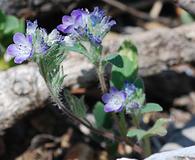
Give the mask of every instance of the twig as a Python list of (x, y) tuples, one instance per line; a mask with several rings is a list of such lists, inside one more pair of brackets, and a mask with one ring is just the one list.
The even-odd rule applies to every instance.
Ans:
[(163, 2), (159, 0), (155, 2), (150, 12), (150, 16), (153, 18), (158, 18), (162, 9), (163, 5)]
[(165, 23), (166, 24), (170, 22), (167, 18), (161, 18), (163, 17), (155, 18), (149, 17), (151, 16), (134, 8), (126, 5), (116, 0), (101, 0), (104, 2), (121, 10), (124, 11), (137, 18), (148, 21), (158, 21), (162, 23)]

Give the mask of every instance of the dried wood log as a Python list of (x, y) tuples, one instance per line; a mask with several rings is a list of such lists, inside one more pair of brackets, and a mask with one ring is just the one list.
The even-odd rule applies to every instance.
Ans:
[[(121, 42), (126, 39), (130, 39), (138, 45), (139, 54), (140, 76), (146, 76), (159, 73), (160, 72), (168, 69), (174, 65), (183, 63), (187, 63), (195, 60), (195, 24), (191, 25), (185, 26), (173, 29), (169, 29), (165, 28), (141, 33), (133, 35), (124, 35), (112, 34), (107, 36), (104, 43), (106, 49), (112, 52), (116, 51)], [(43, 80), (40, 75), (37, 68), (34, 64), (30, 63), (30, 64), (15, 67), (3, 72), (0, 72), (0, 78), (1, 82), (0, 87), (0, 132), (7, 128), (11, 127), (16, 120), (30, 111), (36, 108), (43, 106), (45, 101), (47, 100), (49, 96), (48, 91), (45, 85)], [(84, 58), (80, 55), (76, 54), (71, 54), (68, 58), (63, 64), (65, 72), (68, 76), (66, 77), (64, 82), (66, 87), (77, 87), (81, 85), (89, 86), (93, 82), (97, 82), (96, 75), (92, 64), (91, 64)]]
[(175, 0), (175, 1), (177, 5), (185, 10), (195, 16), (195, 0)]

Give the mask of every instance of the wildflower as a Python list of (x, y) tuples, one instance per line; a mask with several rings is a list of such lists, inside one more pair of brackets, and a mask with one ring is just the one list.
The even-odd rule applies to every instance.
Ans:
[(33, 37), (33, 41), (35, 53), (42, 54), (46, 54), (49, 48), (53, 45), (57, 43), (60, 43), (63, 39), (63, 38), (57, 30), (55, 28), (49, 35), (44, 28), (37, 28), (36, 31), (36, 33)]
[(126, 82), (124, 86), (124, 91), (129, 98), (134, 92), (135, 94), (136, 88), (136, 87), (132, 82), (131, 84), (127, 82)]
[(95, 7), (93, 11), (89, 15), (88, 26), (87, 30), (89, 39), (93, 42), (91, 43), (100, 44), (105, 36), (110, 30), (112, 26), (116, 24), (117, 23), (113, 20), (111, 20), (111, 17), (107, 16), (105, 16), (105, 12), (99, 8), (97, 7)]
[(32, 21), (27, 21), (26, 34), (20, 33), (16, 33), (13, 38), (14, 44), (9, 45), (6, 52), (9, 55), (13, 57), (15, 57), (14, 62), (19, 64), (26, 60), (30, 58), (35, 54), (46, 54), (49, 48), (56, 43), (63, 41), (63, 38), (57, 30), (55, 29), (49, 34), (47, 34), (46, 30), (42, 28), (38, 28), (37, 21), (31, 22)]
[(104, 110), (106, 112), (119, 112), (123, 109), (123, 105), (126, 98), (125, 95), (126, 94), (122, 91), (120, 91), (113, 87), (112, 87), (109, 92), (110, 93), (105, 93), (102, 97), (103, 102), (105, 103)]
[(26, 34), (29, 35), (34, 35), (37, 28), (38, 27), (37, 20), (33, 21), (35, 22), (27, 21)]
[(141, 104), (140, 103), (135, 101), (133, 101), (129, 102), (126, 106), (126, 110), (137, 110), (141, 108)]
[(59, 32), (58, 33), (57, 29), (56, 29), (52, 30), (52, 31), (47, 37), (46, 43), (50, 46), (51, 46), (56, 43), (61, 42), (63, 40), (63, 36), (61, 36)]
[(66, 15), (62, 17), (62, 24), (58, 25), (57, 28), (59, 30), (64, 33), (68, 33), (77, 34), (77, 31), (82, 28), (84, 28), (86, 23), (85, 22), (85, 17), (86, 17), (88, 13), (86, 11), (79, 9), (75, 10), (74, 9), (71, 13), (71, 16), (66, 16)]
[(96, 45), (100, 45), (104, 37), (109, 31), (112, 26), (116, 24), (116, 22), (109, 17), (107, 16), (105, 16), (105, 12), (97, 7), (95, 7), (93, 11), (93, 12), (90, 13), (88, 10), (76, 9), (78, 10), (73, 10), (70, 16), (63, 16), (62, 20), (62, 24), (58, 25), (57, 28), (57, 29), (66, 34), (72, 35), (70, 36), (81, 40), (89, 40), (92, 44)]
[(24, 34), (20, 33), (16, 33), (13, 37), (14, 44), (9, 45), (6, 52), (7, 54), (13, 57), (15, 57), (14, 60), (15, 63), (19, 64), (31, 57), (32, 57), (33, 53), (33, 47), (32, 40), (32, 36), (30, 35), (25, 36)]

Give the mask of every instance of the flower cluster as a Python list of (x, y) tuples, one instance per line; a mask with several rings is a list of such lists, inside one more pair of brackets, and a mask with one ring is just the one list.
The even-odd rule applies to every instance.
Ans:
[(63, 16), (62, 20), (62, 24), (58, 25), (57, 28), (60, 31), (64, 33), (69, 35), (74, 39), (79, 39), (88, 41), (89, 40), (92, 44), (99, 45), (101, 44), (102, 40), (104, 37), (109, 31), (112, 26), (116, 24), (116, 22), (109, 17), (105, 15), (105, 12), (97, 7), (95, 7), (92, 13), (87, 10), (80, 9), (74, 10), (73, 10), (70, 16)]
[(43, 28), (38, 28), (37, 21), (31, 22), (32, 21), (27, 21), (27, 23), (26, 34), (20, 33), (15, 33), (14, 37), (13, 35), (13, 40), (14, 44), (9, 45), (6, 52), (9, 56), (14, 57), (15, 57), (14, 60), (15, 63), (19, 64), (28, 59), (32, 57), (33, 57), (34, 54), (46, 54), (47, 50), (54, 44), (59, 42), (63, 40), (63, 38), (55, 28), (49, 35)]
[(137, 97), (138, 96), (137, 93), (139, 93), (139, 90), (134, 84), (126, 82), (123, 89), (119, 91), (119, 90), (113, 87), (110, 89), (109, 93), (105, 93), (102, 97), (102, 99), (105, 104), (104, 109), (105, 112), (121, 112), (125, 107), (126, 111), (132, 110), (136, 110), (141, 108), (142, 105), (140, 101)]

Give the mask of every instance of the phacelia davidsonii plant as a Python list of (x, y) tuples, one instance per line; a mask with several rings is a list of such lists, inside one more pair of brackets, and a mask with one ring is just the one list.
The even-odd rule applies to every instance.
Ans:
[[(138, 64), (137, 62), (138, 56), (136, 47), (130, 42), (126, 41), (121, 45), (116, 53), (106, 55), (102, 54), (102, 41), (111, 28), (116, 22), (106, 15), (104, 11), (97, 7), (96, 6), (92, 12), (91, 12), (86, 9), (81, 9), (73, 10), (70, 15), (66, 15), (62, 17), (62, 24), (59, 24), (52, 32), (48, 34), (45, 29), (38, 27), (37, 21), (31, 22), (27, 20), (26, 34), (16, 33), (13, 38), (14, 44), (11, 44), (7, 49), (7, 54), (11, 55), (14, 59), (15, 63), (21, 63), (27, 60), (31, 60), (37, 63), (41, 74), (45, 80), (51, 95), (52, 99), (65, 114), (72, 120), (89, 128), (92, 132), (119, 143), (124, 142), (132, 145), (139, 144), (143, 147), (143, 152), (146, 157), (151, 153), (150, 146), (150, 142), (149, 138), (154, 135), (163, 135), (167, 132), (164, 126), (167, 121), (163, 119), (157, 120), (153, 127), (147, 130), (142, 129), (142, 118), (145, 113), (162, 111), (162, 108), (158, 104), (152, 103), (146, 103), (144, 91), (144, 86), (142, 81), (138, 75)], [(66, 89), (63, 95), (61, 94), (63, 81), (65, 77), (61, 63), (70, 51), (74, 51), (83, 55), (95, 66), (98, 76), (102, 92), (102, 102), (97, 102), (93, 110), (94, 117), (96, 121), (95, 124), (89, 122), (86, 116), (86, 106), (83, 99), (71, 95)], [(108, 63), (112, 65), (111, 75), (109, 84), (105, 82), (104, 73), (105, 67)], [(62, 96), (65, 96), (66, 104), (61, 101)], [(130, 129), (129, 122), (133, 125), (134, 129)], [(134, 141), (136, 136), (138, 142)], [(130, 120), (126, 115), (131, 118)]]

